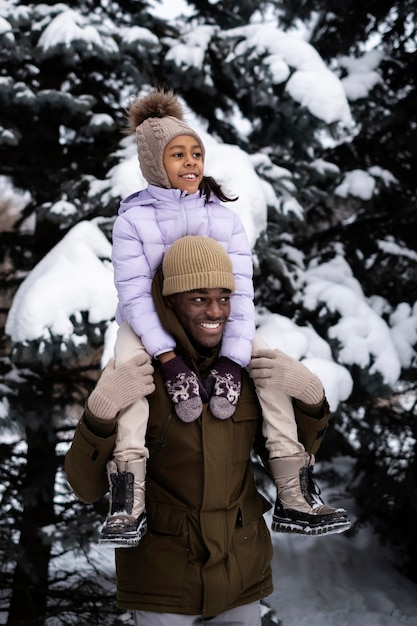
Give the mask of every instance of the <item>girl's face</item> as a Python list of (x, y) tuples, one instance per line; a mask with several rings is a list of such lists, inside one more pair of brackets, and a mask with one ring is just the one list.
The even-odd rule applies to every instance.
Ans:
[(172, 187), (191, 194), (196, 193), (202, 180), (204, 172), (204, 165), (201, 147), (195, 138), (189, 135), (180, 135), (169, 142), (165, 148), (163, 156), (163, 164)]

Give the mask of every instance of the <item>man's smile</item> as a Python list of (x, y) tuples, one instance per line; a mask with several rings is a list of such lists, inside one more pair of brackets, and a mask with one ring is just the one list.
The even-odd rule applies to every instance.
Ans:
[(200, 322), (202, 323), (198, 324), (204, 328), (211, 330), (215, 330), (219, 328), (221, 324), (221, 322)]

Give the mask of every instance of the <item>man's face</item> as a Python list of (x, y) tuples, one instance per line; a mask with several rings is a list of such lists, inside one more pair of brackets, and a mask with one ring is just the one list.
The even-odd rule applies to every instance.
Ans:
[(205, 348), (214, 348), (220, 343), (224, 330), (230, 314), (230, 300), (231, 294), (230, 290), (221, 288), (211, 288), (209, 289), (201, 289), (172, 295), (166, 298), (167, 305), (172, 308), (178, 319), (192, 342)]

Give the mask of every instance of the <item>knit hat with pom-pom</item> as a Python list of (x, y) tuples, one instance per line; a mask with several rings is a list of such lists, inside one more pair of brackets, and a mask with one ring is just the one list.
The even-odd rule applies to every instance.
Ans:
[(196, 139), (201, 149), (203, 160), (205, 155), (204, 145), (198, 134), (183, 121), (184, 111), (172, 90), (168, 91), (159, 89), (143, 97), (137, 99), (131, 103), (127, 110), (128, 122), (128, 132), (136, 133), (138, 155), (141, 172), (148, 183), (159, 187), (168, 188), (172, 187), (163, 164), (163, 157), (165, 148), (172, 139), (181, 135), (189, 135)]

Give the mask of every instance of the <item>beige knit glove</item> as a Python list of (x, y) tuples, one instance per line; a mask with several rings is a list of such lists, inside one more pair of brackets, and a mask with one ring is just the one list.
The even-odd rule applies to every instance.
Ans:
[(153, 367), (150, 362), (150, 357), (144, 352), (120, 366), (115, 368), (115, 359), (111, 358), (103, 370), (96, 386), (87, 401), (88, 408), (95, 417), (102, 420), (110, 420), (115, 418), (119, 411), (129, 406), (141, 397), (151, 394), (155, 389), (153, 378)]
[(319, 404), (323, 400), (324, 394), (324, 390), (320, 379), (301, 363), (277, 349), (260, 349), (253, 353), (251, 361), (247, 367), (248, 372), (253, 379), (256, 387), (263, 388), (276, 386), (281, 391), (291, 397), (301, 401), (306, 404), (315, 405)]

